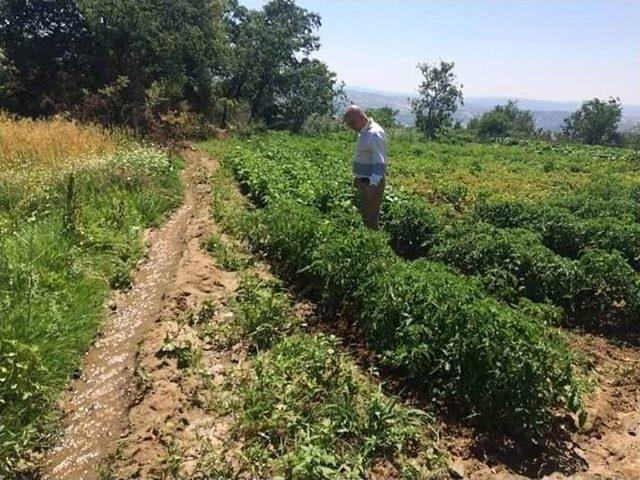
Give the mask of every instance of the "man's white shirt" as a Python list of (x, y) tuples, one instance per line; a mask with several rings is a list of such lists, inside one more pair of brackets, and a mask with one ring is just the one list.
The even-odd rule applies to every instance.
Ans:
[(368, 178), (371, 185), (377, 185), (385, 175), (386, 171), (387, 156), (386, 149), (386, 134), (382, 127), (370, 118), (367, 123), (360, 132), (353, 157), (353, 173), (356, 178)]

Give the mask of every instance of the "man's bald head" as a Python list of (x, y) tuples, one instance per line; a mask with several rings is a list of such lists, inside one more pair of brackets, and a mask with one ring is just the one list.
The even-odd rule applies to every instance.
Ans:
[(364, 112), (362, 108), (356, 105), (350, 105), (346, 110), (344, 116), (344, 121), (348, 127), (356, 131), (362, 130), (369, 120), (367, 116)]

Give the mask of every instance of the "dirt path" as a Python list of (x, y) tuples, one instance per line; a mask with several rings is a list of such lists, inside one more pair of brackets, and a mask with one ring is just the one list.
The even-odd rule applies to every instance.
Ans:
[[(134, 368), (138, 344), (154, 324), (165, 307), (167, 292), (189, 248), (201, 233), (200, 225), (208, 215), (206, 209), (209, 199), (206, 183), (206, 172), (215, 167), (214, 161), (189, 152), (184, 173), (185, 195), (183, 204), (159, 230), (151, 232), (147, 240), (149, 246), (147, 256), (134, 275), (133, 287), (130, 291), (116, 295), (111, 306), (113, 310), (94, 345), (82, 361), (81, 374), (61, 400), (61, 407), (66, 414), (65, 429), (59, 445), (45, 458), (42, 478), (56, 480), (89, 480), (97, 478), (96, 465), (113, 451), (116, 443), (127, 427), (127, 416), (134, 392)], [(198, 276), (198, 272), (182, 272), (181, 276), (190, 275)]]
[[(205, 468), (209, 471), (213, 468), (208, 457), (212, 451), (222, 448), (234, 420), (219, 408), (216, 387), (230, 380), (229, 371), (235, 368), (246, 359), (246, 351), (240, 348), (213, 348), (210, 341), (202, 340), (200, 324), (222, 324), (228, 322), (227, 300), (240, 284), (240, 273), (221, 270), (217, 267), (211, 254), (204, 250), (201, 239), (218, 230), (209, 216), (210, 187), (206, 181), (198, 184), (199, 199), (196, 212), (185, 233), (187, 244), (168, 292), (165, 306), (153, 329), (141, 344), (136, 368), (144, 374), (144, 381), (139, 391), (140, 395), (128, 414), (129, 427), (120, 444), (120, 455), (112, 461), (109, 468), (113, 478), (200, 478), (196, 472), (203, 462), (210, 462)], [(211, 172), (218, 165), (202, 153), (186, 152), (187, 160), (204, 167), (202, 173)]]

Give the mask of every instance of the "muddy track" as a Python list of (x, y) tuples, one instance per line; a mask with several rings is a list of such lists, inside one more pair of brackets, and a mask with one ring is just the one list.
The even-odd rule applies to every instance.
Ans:
[(115, 294), (110, 304), (111, 312), (95, 343), (85, 356), (81, 365), (81, 375), (61, 398), (60, 406), (65, 414), (65, 428), (58, 446), (44, 458), (41, 478), (55, 480), (89, 480), (97, 478), (96, 466), (114, 450), (117, 441), (127, 428), (129, 407), (135, 398), (134, 369), (139, 342), (148, 334), (166, 305), (166, 297), (189, 245), (202, 232), (198, 226), (208, 215), (206, 208), (209, 201), (206, 178), (206, 173), (215, 167), (215, 162), (203, 156), (188, 152), (185, 156), (187, 163), (183, 173), (185, 192), (183, 203), (160, 229), (148, 233), (146, 240), (148, 248), (145, 258), (134, 273), (133, 287), (128, 291)]
[[(240, 348), (214, 349), (200, 338), (197, 319), (199, 315), (206, 316), (205, 322), (227, 323), (230, 313), (226, 306), (227, 300), (240, 284), (240, 274), (219, 269), (210, 253), (204, 250), (201, 240), (218, 229), (209, 216), (210, 188), (206, 177), (218, 165), (202, 153), (186, 152), (184, 157), (203, 168), (196, 182), (200, 198), (197, 210), (185, 233), (187, 244), (168, 291), (165, 305), (154, 327), (141, 344), (135, 367), (144, 374), (144, 381), (139, 389), (139, 395), (128, 414), (129, 426), (120, 443), (120, 455), (111, 461), (109, 469), (114, 478), (194, 478), (194, 471), (212, 448), (222, 448), (233, 422), (229, 415), (215, 408), (216, 399), (211, 397), (216, 385), (229, 381), (229, 372), (246, 359), (246, 351)], [(167, 342), (196, 354), (197, 359), (191, 368), (181, 365), (179, 356), (165, 351)]]

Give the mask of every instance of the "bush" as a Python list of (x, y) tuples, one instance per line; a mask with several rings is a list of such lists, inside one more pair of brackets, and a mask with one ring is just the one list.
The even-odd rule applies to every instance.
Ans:
[(234, 319), (244, 332), (251, 340), (253, 347), (257, 350), (267, 349), (287, 334), (293, 331), (296, 323), (287, 295), (272, 285), (262, 282), (251, 276), (243, 276), (237, 295), (234, 299), (233, 304)]
[[(638, 324), (640, 316), (640, 278), (619, 253), (615, 252), (610, 253), (605, 251), (595, 249), (586, 251), (580, 258), (580, 262), (585, 278), (581, 297), (580, 307), (583, 311), (588, 312), (593, 320), (609, 322), (622, 320), (631, 323)], [(591, 315), (595, 314), (595, 318)]]
[(305, 119), (301, 129), (301, 134), (307, 136), (321, 136), (342, 131), (343, 128), (339, 121), (330, 116), (313, 114)]
[(383, 204), (382, 223), (385, 230), (391, 236), (391, 243), (396, 251), (401, 255), (408, 258), (413, 258), (424, 256), (433, 244), (436, 234), (441, 230), (443, 223), (434, 212), (432, 208), (420, 197), (406, 194), (396, 195), (387, 195)]
[(294, 478), (298, 479), (339, 478), (368, 478), (367, 470), (378, 460), (385, 460), (394, 465), (398, 459), (405, 457), (423, 479), (442, 467), (441, 459), (430, 444), (431, 440), (423, 433), (425, 414), (401, 406), (361, 376), (345, 354), (340, 352), (340, 343), (334, 336), (301, 334), (288, 337), (257, 358), (254, 377), (240, 385), (241, 413), (238, 424), (246, 443), (245, 447), (252, 470), (261, 478)]
[(402, 370), (433, 398), (454, 400), (468, 414), (480, 413), (478, 422), (485, 427), (504, 428), (512, 432), (523, 432), (540, 437), (552, 418), (554, 405), (577, 408), (578, 398), (571, 370), (571, 355), (559, 337), (517, 311), (505, 308), (487, 297), (480, 285), (455, 275), (442, 266), (419, 260), (409, 265), (399, 263), (372, 281), (360, 318), (367, 323), (368, 338), (388, 363)]
[(538, 236), (525, 230), (500, 229), (485, 223), (459, 224), (449, 229), (442, 235), (432, 253), (433, 258), (453, 266), (463, 273), (468, 274), (479, 275), (489, 291), (511, 302), (516, 302), (518, 297), (523, 296), (535, 302), (550, 302), (564, 308), (569, 312), (573, 309), (573, 294), (580, 284), (580, 273), (575, 262), (559, 256), (542, 245)]

